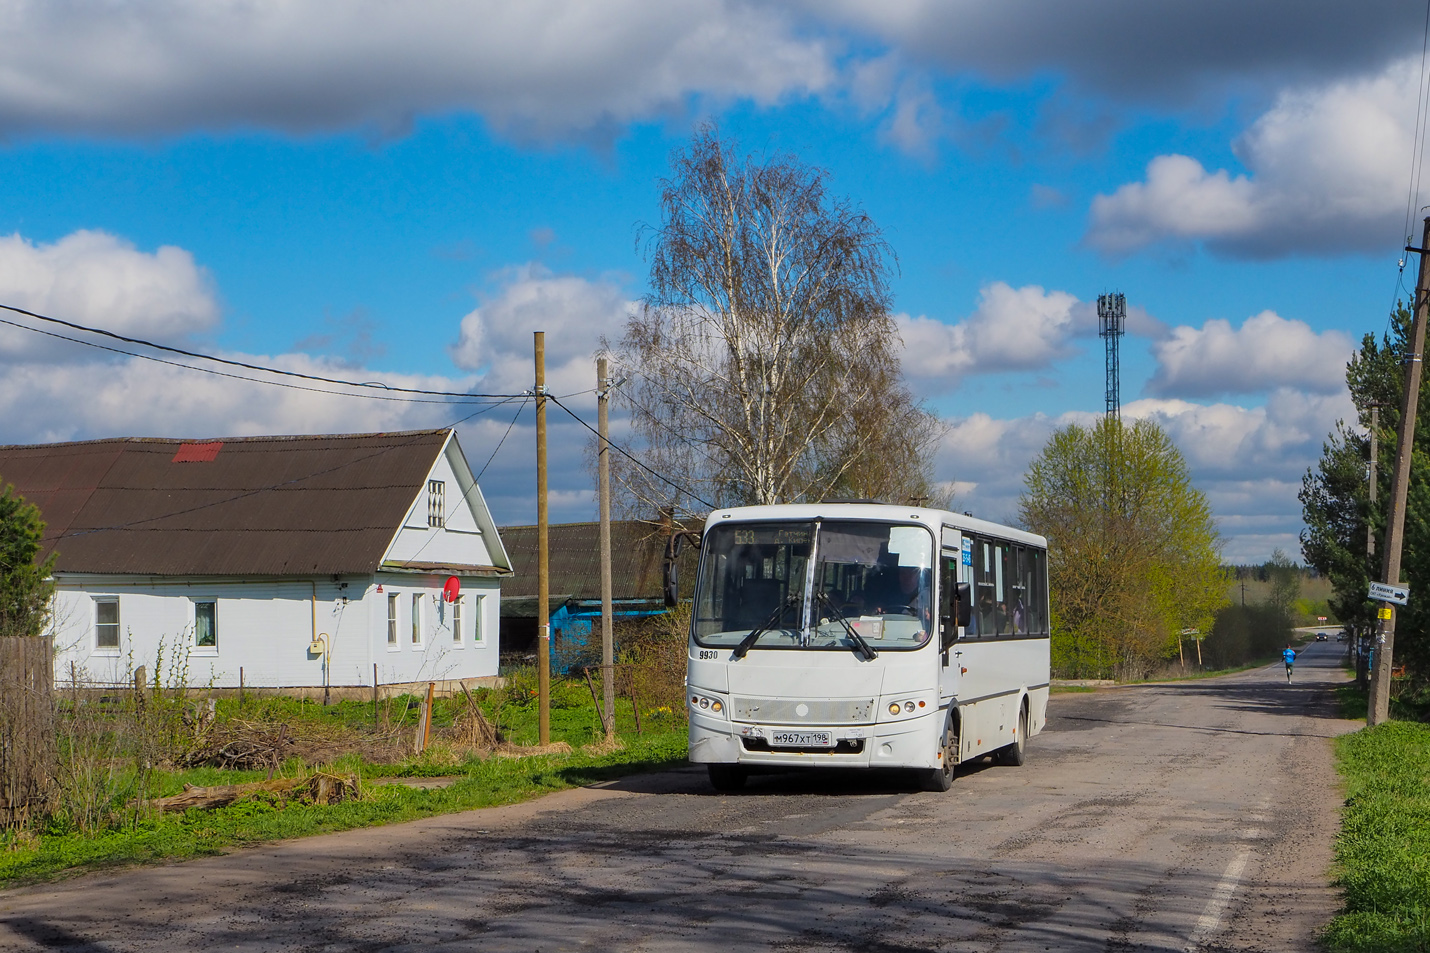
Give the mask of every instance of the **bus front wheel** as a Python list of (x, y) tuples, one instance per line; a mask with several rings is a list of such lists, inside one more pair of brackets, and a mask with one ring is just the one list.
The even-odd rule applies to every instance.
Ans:
[(718, 792), (732, 792), (743, 788), (749, 773), (743, 768), (735, 764), (712, 763), (707, 765), (710, 784)]
[(939, 766), (926, 772), (924, 780), (924, 789), (935, 792), (945, 792), (951, 789), (956, 771), (959, 748), (958, 735), (951, 718), (945, 725), (940, 749)]

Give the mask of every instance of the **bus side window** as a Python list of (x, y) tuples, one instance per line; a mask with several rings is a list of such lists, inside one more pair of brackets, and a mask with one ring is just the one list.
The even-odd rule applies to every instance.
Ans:
[(1029, 596), (1030, 566), (1029, 553), (1022, 545), (1010, 546), (1011, 579), (1012, 583), (1009, 599), (1011, 633), (1025, 635), (1030, 632), (1028, 614), (1030, 602)]
[(997, 600), (997, 575), (994, 562), (996, 553), (994, 545), (987, 539), (975, 538), (973, 551), (974, 571), (974, 612), (976, 635), (983, 638), (996, 634)]
[(1036, 550), (1031, 553), (1031, 584), (1030, 588), (1031, 606), (1031, 631), (1035, 634), (1047, 636), (1049, 632), (1049, 620), (1047, 616), (1048, 596), (1047, 592), (1046, 553), (1041, 550)]

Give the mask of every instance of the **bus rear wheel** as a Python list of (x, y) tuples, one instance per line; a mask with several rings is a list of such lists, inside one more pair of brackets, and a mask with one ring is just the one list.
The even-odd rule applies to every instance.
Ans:
[(713, 763), (707, 765), (709, 780), (712, 787), (718, 792), (731, 792), (739, 790), (744, 787), (748, 776), (747, 770), (735, 764)]
[(999, 763), (1008, 766), (1020, 766), (1024, 764), (1026, 759), (1026, 743), (1029, 725), (1029, 714), (1028, 707), (1025, 701), (1021, 709), (1015, 739), (1012, 743), (1000, 749), (997, 753)]
[(945, 728), (940, 749), (940, 765), (925, 772), (923, 783), (923, 789), (934, 792), (945, 792), (951, 789), (956, 771), (959, 746), (958, 735), (951, 718)]

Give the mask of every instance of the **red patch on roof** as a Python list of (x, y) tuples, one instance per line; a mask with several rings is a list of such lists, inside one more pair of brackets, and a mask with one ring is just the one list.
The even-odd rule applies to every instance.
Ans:
[(213, 462), (223, 446), (222, 440), (208, 443), (182, 443), (170, 462), (176, 463), (195, 462)]

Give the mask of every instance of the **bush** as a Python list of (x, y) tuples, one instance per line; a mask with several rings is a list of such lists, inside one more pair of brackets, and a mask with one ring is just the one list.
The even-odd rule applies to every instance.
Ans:
[(667, 718), (685, 719), (686, 707), (684, 694), (691, 612), (690, 603), (682, 603), (670, 611), (629, 625), (623, 634), (620, 661), (623, 672), (618, 676), (623, 695), (634, 692), (642, 710), (668, 708)]

